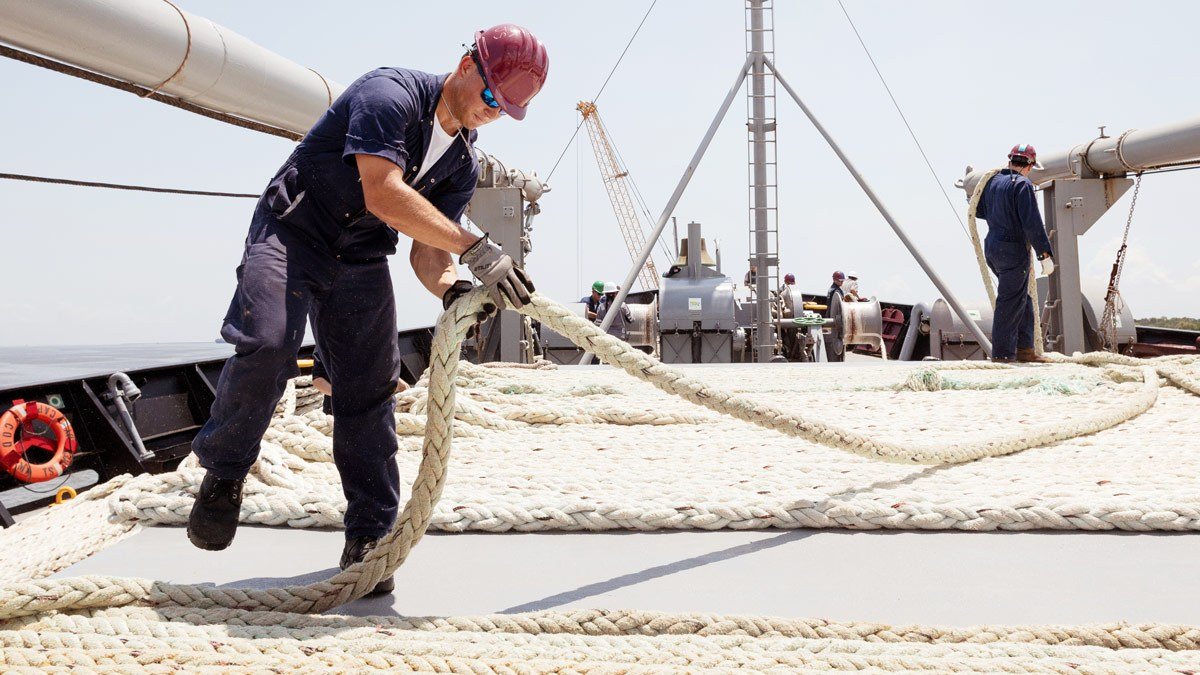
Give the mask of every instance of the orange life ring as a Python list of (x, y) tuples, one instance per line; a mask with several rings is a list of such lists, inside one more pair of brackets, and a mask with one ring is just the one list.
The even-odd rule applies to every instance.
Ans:
[[(77, 448), (77, 441), (72, 427), (62, 412), (50, 405), (34, 401), (15, 400), (12, 405), (0, 418), (0, 465), (18, 480), (28, 483), (42, 482), (61, 476), (70, 465)], [(54, 436), (54, 443), (29, 431), (19, 439), (17, 431), (35, 421), (41, 421), (48, 425)], [(26, 450), (34, 447), (53, 452), (53, 457), (45, 463), (31, 464), (25, 457)]]

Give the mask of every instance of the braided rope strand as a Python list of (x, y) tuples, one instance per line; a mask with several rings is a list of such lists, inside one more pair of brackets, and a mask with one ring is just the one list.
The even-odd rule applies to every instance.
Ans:
[[(475, 290), (442, 315), (431, 353), (420, 464), (410, 497), (390, 534), (361, 562), (323, 581), (303, 586), (261, 590), (171, 584), (148, 580), (95, 576), (10, 583), (0, 587), (0, 662), (17, 668), (69, 663), (90, 667), (214, 667), (236, 662), (303, 667), (318, 662), (337, 667), (393, 667), (465, 670), (541, 667), (604, 668), (629, 661), (628, 649), (638, 650), (637, 663), (719, 667), (754, 666), (954, 669), (985, 672), (1007, 657), (1013, 672), (1034, 672), (1043, 658), (1076, 658), (1102, 664), (1111, 671), (1144, 672), (1147, 665), (1192, 664), (1200, 633), (1195, 627), (1113, 624), (1103, 626), (945, 629), (746, 618), (630, 612), (556, 612), (531, 615), (450, 619), (360, 620), (368, 633), (391, 630), (435, 630), (441, 636), (447, 629), (494, 634), (587, 636), (587, 655), (554, 650), (546, 643), (524, 650), (521, 639), (504, 643), (505, 656), (463, 645), (434, 647), (408, 634), (400, 641), (351, 636), (352, 618), (311, 616), (362, 596), (402, 564), (429, 526), (444, 489), (456, 417), (465, 414), (487, 424), (527, 424), (455, 399), (461, 381), (481, 381), (512, 388), (485, 368), (459, 366), (459, 345), (485, 296)], [(524, 311), (614, 365), (660, 389), (726, 415), (867, 458), (902, 463), (953, 464), (1002, 455), (1115, 426), (1140, 414), (1156, 402), (1161, 377), (1200, 396), (1188, 358), (1146, 361), (1106, 354), (1055, 358), (1060, 362), (1107, 367), (1133, 386), (1116, 407), (1100, 410), (1074, 425), (1038, 426), (996, 441), (908, 447), (811, 420), (715, 388), (670, 369), (538, 295)], [(599, 638), (618, 635), (703, 637), (711, 641), (674, 648), (671, 643), (604, 645)], [(288, 462), (304, 462), (298, 455), (267, 455), (257, 470), (268, 485), (286, 486)], [(861, 643), (904, 642), (925, 650), (928, 644), (959, 644), (974, 651), (873, 652)], [(849, 641), (839, 645), (780, 643), (746, 650), (725, 636)], [(215, 624), (255, 626), (243, 636), (220, 635), (220, 647), (187, 627), (191, 621), (202, 631)], [(1042, 644), (1070, 649), (1179, 650), (1182, 655), (1126, 653), (1111, 657), (1084, 651), (1053, 651)], [(295, 420), (307, 396), (293, 384), (280, 412)], [(332, 626), (338, 637), (300, 650), (292, 640), (308, 640), (321, 625)], [(988, 651), (975, 643), (1038, 644), (1038, 648)], [(946, 371), (1008, 371), (993, 364), (958, 364)], [(198, 469), (184, 466), (176, 480), (185, 483)], [(159, 481), (153, 489), (161, 500), (170, 488)], [(162, 477), (144, 476), (129, 481), (150, 484)], [(55, 661), (47, 661), (47, 649), (59, 650)], [(129, 636), (144, 635), (155, 639), (130, 642)], [(106, 499), (120, 503), (119, 488)], [(719, 648), (721, 656), (702, 656)]]

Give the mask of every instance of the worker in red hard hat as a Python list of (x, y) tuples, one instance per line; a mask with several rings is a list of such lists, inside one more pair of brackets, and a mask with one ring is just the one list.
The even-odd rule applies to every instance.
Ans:
[[(523, 120), (530, 101), (539, 92), (547, 77), (549, 61), (547, 53), (542, 43), (527, 30), (513, 24), (502, 24), (483, 31), (476, 32), (475, 45), (472, 51), (481, 70), (485, 86), (484, 100), (489, 90), (503, 112), (517, 120)], [(497, 107), (488, 102), (490, 108)]]
[(795, 286), (795, 279), (794, 274), (788, 273), (784, 275), (781, 285), (777, 291), (781, 294), (787, 291), (789, 286)]
[(827, 307), (832, 307), (833, 299), (835, 295), (840, 299), (844, 297), (844, 292), (843, 287), (846, 277), (844, 273), (840, 271), (834, 271), (832, 275), (832, 283), (827, 293), (826, 303)]
[(1028, 292), (1028, 279), (1032, 248), (1041, 264), (1043, 275), (1053, 274), (1054, 268), (1051, 245), (1037, 206), (1034, 185), (1027, 175), (1035, 168), (1040, 168), (1035, 149), (1030, 144), (1015, 145), (1008, 155), (1009, 165), (993, 176), (983, 189), (975, 216), (988, 222), (988, 231), (984, 244), (986, 262), (998, 279), (995, 309), (993, 319), (992, 360), (999, 362), (1040, 362), (1046, 360), (1036, 353), (1034, 342), (1036, 312)]
[(1035, 148), (1031, 145), (1027, 144), (1020, 144), (1013, 147), (1008, 155), (1009, 163), (1014, 163), (1019, 167), (1029, 167), (1022, 175), (1027, 175), (1031, 169), (1035, 169), (1040, 170), (1044, 168), (1037, 160), (1037, 156)]
[[(244, 479), (258, 457), (259, 445), (288, 379), (298, 375), (296, 356), (311, 316), (316, 344), (333, 391), (333, 456), (347, 502), (342, 569), (362, 559), (392, 527), (398, 512), (399, 490), (393, 396), (400, 371), (395, 300), (388, 263), (402, 235), (411, 239), (408, 260), (418, 280), (447, 308), (474, 285), (458, 278), (454, 256), (484, 285), (492, 301), (488, 313), (506, 304), (519, 308), (529, 301), (535, 286), (499, 246), (466, 230), (459, 222), (473, 195), (479, 170), (473, 148), (478, 128), (505, 115), (520, 120), (547, 78), (549, 60), (545, 46), (527, 29), (508, 23), (475, 33), (474, 42), (449, 73), (439, 75), (391, 66), (368, 72), (345, 89), (310, 129), (268, 185), (256, 207), (237, 274), (237, 287), (220, 332), (236, 348), (221, 372), (210, 417), (191, 444), (205, 473), (187, 523), (188, 540), (204, 550), (222, 550), (231, 544), (237, 529)], [(389, 578), (376, 585), (375, 593), (391, 592), (395, 582)]]

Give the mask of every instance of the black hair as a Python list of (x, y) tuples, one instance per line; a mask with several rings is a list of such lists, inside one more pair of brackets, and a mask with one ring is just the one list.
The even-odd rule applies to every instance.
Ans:
[(1010, 156), (1010, 164), (1015, 166), (1022, 167), (1031, 165), (1032, 163), (1029, 159), (1023, 156), (1018, 155)]

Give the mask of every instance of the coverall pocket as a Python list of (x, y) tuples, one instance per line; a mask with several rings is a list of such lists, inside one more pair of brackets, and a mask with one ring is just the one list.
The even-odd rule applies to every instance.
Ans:
[(290, 230), (314, 242), (323, 242), (328, 246), (337, 237), (336, 226), (331, 226), (329, 218), (308, 190), (297, 192), (296, 196), (284, 211), (275, 215), (276, 219)]
[(332, 245), (333, 249), (346, 255), (348, 260), (368, 260), (390, 255), (395, 252), (399, 237), (397, 232), (371, 213), (366, 213), (343, 227), (339, 235)]

